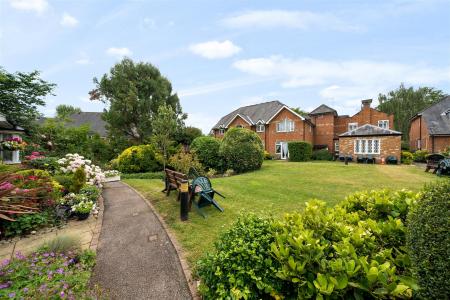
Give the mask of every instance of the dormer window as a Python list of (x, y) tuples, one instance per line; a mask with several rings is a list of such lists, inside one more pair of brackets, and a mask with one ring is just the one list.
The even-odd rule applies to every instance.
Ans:
[(239, 125), (236, 126), (236, 128), (243, 128), (243, 126), (239, 124)]
[(265, 125), (263, 124), (257, 124), (256, 127), (256, 132), (264, 132), (265, 130)]
[(348, 123), (348, 131), (351, 131), (357, 128), (358, 127), (358, 123)]
[(389, 120), (379, 120), (378, 123), (378, 127), (380, 127), (384, 129), (389, 129)]
[(276, 123), (276, 131), (279, 132), (293, 132), (294, 130), (295, 124), (294, 126), (294, 121), (286, 118), (283, 121)]
[(219, 128), (219, 134), (222, 135), (225, 133), (225, 129), (223, 128)]

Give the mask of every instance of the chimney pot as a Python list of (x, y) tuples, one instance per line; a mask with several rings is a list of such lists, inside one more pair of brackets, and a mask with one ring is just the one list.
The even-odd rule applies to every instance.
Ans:
[(370, 108), (371, 102), (372, 104), (372, 99), (366, 99), (361, 101), (362, 103), (362, 107), (364, 108), (368, 107), (366, 108)]

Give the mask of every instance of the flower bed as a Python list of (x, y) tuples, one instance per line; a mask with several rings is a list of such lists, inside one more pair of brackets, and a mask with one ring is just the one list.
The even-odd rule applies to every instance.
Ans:
[(17, 252), (15, 259), (3, 261), (0, 267), (0, 299), (58, 299), (62, 298), (73, 299), (85, 299), (88, 295), (88, 284), (92, 269), (95, 263), (95, 254), (91, 251), (77, 252), (73, 251), (61, 252), (47, 252), (43, 249), (26, 257)]
[(8, 138), (0, 142), (0, 148), (4, 150), (16, 151), (17, 150), (24, 150), (27, 144), (19, 137), (10, 137), (12, 138)]

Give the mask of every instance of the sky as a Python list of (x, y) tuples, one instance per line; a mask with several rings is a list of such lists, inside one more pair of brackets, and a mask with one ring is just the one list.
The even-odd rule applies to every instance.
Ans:
[(263, 1), (212, 1), (183, 1), (143, 0), (124, 1), (102, 0), (0, 0), (0, 65), (9, 72), (39, 70), (43, 79), (56, 84), (55, 95), (46, 98), (46, 105), (40, 112), (52, 117), (58, 104), (69, 104), (79, 107), (84, 111), (103, 111), (103, 103), (89, 101), (88, 92), (94, 88), (93, 77), (100, 77), (125, 56), (155, 65), (171, 81), (174, 91), (178, 93), (184, 113), (188, 113), (187, 125), (199, 127), (206, 133), (224, 115), (241, 106), (274, 100), (309, 111), (324, 103), (336, 109), (339, 114), (353, 114), (359, 110), (361, 99), (373, 98), (375, 106), (377, 95), (396, 88), (403, 82), (407, 86), (432, 86), (450, 94), (450, 0), (338, 1)]

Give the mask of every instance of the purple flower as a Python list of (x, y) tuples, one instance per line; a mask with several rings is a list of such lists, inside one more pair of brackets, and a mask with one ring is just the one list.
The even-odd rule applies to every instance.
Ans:
[(27, 293), (29, 290), (26, 286), (23, 290), (24, 293)]
[(39, 288), (39, 291), (42, 292), (46, 290), (47, 286), (46, 284), (42, 284)]
[(17, 295), (15, 294), (17, 293), (13, 292), (8, 295), (10, 297), (8, 298), (13, 298)]
[(44, 253), (43, 255), (44, 257), (48, 257), (50, 255), (48, 253)]
[(26, 258), (20, 251), (16, 253), (16, 258), (20, 260), (24, 260)]
[(10, 259), (6, 259), (2, 261), (1, 266), (3, 267), (9, 264), (10, 263)]
[(65, 292), (63, 291), (61, 291), (60, 294), (61, 297), (64, 297), (65, 296)]
[(64, 269), (62, 268), (58, 268), (56, 271), (56, 273), (60, 274), (64, 274)]
[(65, 284), (64, 282), (63, 289), (67, 289), (69, 286), (66, 282)]
[(51, 251), (50, 256), (54, 257), (56, 255), (54, 254), (56, 253), (52, 252)]
[(9, 287), (9, 283), (4, 283), (0, 284), (0, 289), (4, 289)]

